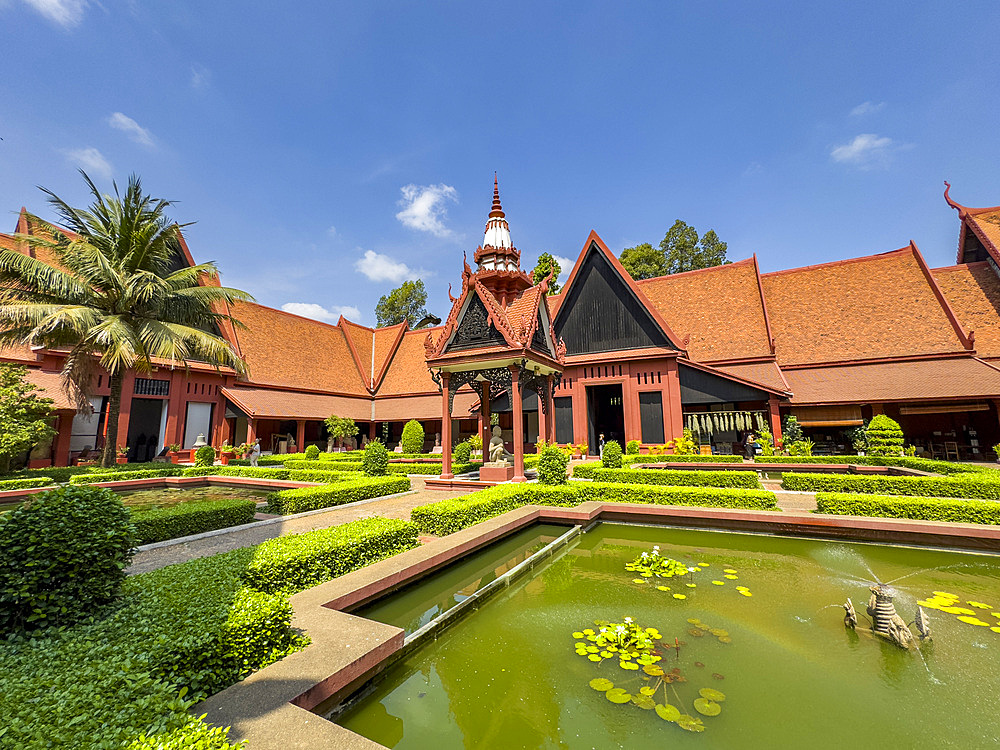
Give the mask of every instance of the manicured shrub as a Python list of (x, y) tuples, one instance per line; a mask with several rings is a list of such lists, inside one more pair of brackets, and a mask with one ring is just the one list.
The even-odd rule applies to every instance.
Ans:
[(787, 415), (784, 419), (782, 431), (783, 437), (783, 444), (787, 445), (791, 443), (803, 440), (804, 436), (801, 426), (798, 422), (797, 418), (793, 415)]
[(304, 482), (333, 483), (349, 479), (359, 479), (364, 476), (362, 472), (318, 469), (307, 469), (305, 470), (290, 470), (288, 478), (293, 481)]
[(904, 436), (899, 424), (894, 420), (883, 414), (874, 416), (866, 428), (867, 447), (865, 452), (873, 456), (900, 456), (903, 450)]
[(215, 451), (213, 447), (209, 445), (205, 445), (198, 448), (195, 453), (195, 467), (202, 467), (211, 466), (214, 464), (216, 457)]
[(810, 456), (807, 461), (800, 457), (774, 455), (761, 463), (836, 464), (874, 466), (897, 466), (941, 474), (983, 474), (1000, 476), (1000, 472), (994, 466), (981, 466), (912, 457), (887, 457), (846, 455), (834, 456)]
[(315, 460), (319, 459), (320, 451), (317, 445), (311, 445), (306, 448), (305, 452), (305, 456), (307, 460)]
[(388, 463), (388, 453), (384, 444), (380, 440), (375, 439), (366, 446), (361, 464), (359, 468), (368, 476), (382, 476), (387, 473)]
[(404, 426), (401, 437), (401, 444), (404, 453), (419, 453), (423, 450), (424, 438), (424, 427), (416, 420), (410, 420)]
[(782, 488), (787, 490), (913, 496), (1000, 500), (1000, 480), (979, 475), (963, 475), (948, 477), (906, 477), (859, 475), (813, 474), (787, 472), (782, 475)]
[(641, 444), (639, 440), (628, 440), (626, 446), (626, 454), (631, 455), (640, 455), (640, 450)]
[[(281, 480), (289, 480), (291, 473), (288, 468), (268, 467), (233, 466), (214, 466), (200, 467), (196, 466), (182, 469), (182, 475), (186, 477), (215, 476), (232, 476)], [(310, 462), (309, 466), (316, 466)]]
[(0, 519), (0, 633), (41, 628), (71, 623), (92, 615), (117, 597), (133, 552), (134, 528), (119, 496), (106, 489), (67, 486), (38, 494)]
[(223, 499), (210, 501), (185, 503), (169, 507), (136, 512), (132, 514), (132, 521), (136, 530), (136, 544), (147, 544), (252, 522), (256, 511), (256, 502), (252, 500), (234, 499)]
[(358, 501), (407, 491), (411, 488), (409, 478), (397, 476), (385, 477), (367, 477), (352, 481), (345, 481), (335, 484), (278, 491), (268, 495), (268, 511), (277, 514), (286, 515), (335, 506)]
[(338, 526), (317, 530), (307, 534), (285, 536), (270, 540), (258, 546), (244, 576), (249, 585), (261, 591), (270, 592), (301, 590), (417, 546), (418, 525), (407, 521), (374, 517), (362, 519)]
[(455, 447), (452, 455), (453, 461), (459, 463), (469, 463), (471, 456), (471, 446), (467, 441), (463, 441)]
[(51, 477), (33, 477), (35, 478), (13, 479), (0, 480), (0, 491), (27, 489), (48, 486), (56, 483)]
[(537, 468), (538, 483), (544, 485), (562, 485), (567, 483), (566, 470), (569, 460), (565, 453), (554, 445), (545, 447), (538, 459)]
[(777, 506), (774, 493), (760, 490), (719, 489), (713, 488), (607, 484), (595, 483), (571, 483), (560, 486), (546, 486), (538, 484), (502, 485), (461, 497), (417, 507), (411, 511), (411, 519), (418, 524), (423, 533), (446, 535), (527, 504), (569, 507), (588, 501), (669, 505), (685, 505), (763, 510), (775, 510)]
[(654, 469), (611, 469), (597, 468), (591, 474), (595, 481), (620, 483), (677, 486), (704, 486), (730, 488), (760, 489), (759, 477), (755, 472), (739, 470), (721, 471), (697, 470), (693, 471)]
[(817, 513), (911, 519), (934, 521), (1000, 525), (1000, 503), (984, 500), (964, 500), (944, 498), (905, 497), (821, 492), (816, 494)]
[[(291, 457), (297, 455), (299, 458), (304, 459), (304, 454), (287, 454), (285, 455), (276, 455), (260, 456), (258, 459), (258, 466), (281, 466)], [(250, 459), (230, 459), (229, 466), (250, 466)]]
[(617, 441), (612, 440), (605, 445), (602, 455), (602, 464), (604, 468), (620, 469), (622, 466), (622, 454), (620, 446)]
[(183, 475), (185, 467), (174, 466), (161, 468), (130, 471), (118, 471), (90, 472), (69, 477), (69, 483), (75, 485), (92, 484), (106, 482), (125, 481), (139, 479)]
[(129, 744), (126, 750), (246, 750), (247, 745), (246, 741), (233, 744), (228, 741), (229, 728), (210, 727), (202, 721), (206, 714), (197, 719), (192, 716), (184, 726), (162, 734), (150, 736), (144, 734)]
[[(670, 463), (742, 463), (742, 456), (738, 455), (703, 455), (695, 454), (687, 455), (667, 454), (669, 455), (651, 456), (641, 456), (637, 457), (641, 463), (653, 463), (657, 462)], [(635, 463), (638, 462), (630, 458), (628, 463)]]

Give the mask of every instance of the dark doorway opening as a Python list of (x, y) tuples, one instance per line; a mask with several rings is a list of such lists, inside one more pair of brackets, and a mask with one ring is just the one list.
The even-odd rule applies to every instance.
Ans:
[(624, 448), (624, 415), (622, 389), (620, 384), (587, 386), (588, 404), (588, 428), (590, 455), (597, 455), (599, 450), (599, 436), (603, 433), (606, 441), (615, 440)]
[(160, 439), (160, 431), (162, 411), (166, 401), (159, 399), (132, 398), (130, 407), (127, 438), (128, 458), (129, 462), (148, 462), (159, 453), (162, 447)]

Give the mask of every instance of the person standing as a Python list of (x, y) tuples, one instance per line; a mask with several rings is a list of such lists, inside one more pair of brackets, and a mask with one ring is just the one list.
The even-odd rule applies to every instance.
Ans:
[(748, 432), (744, 442), (745, 453), (747, 460), (753, 461), (756, 453), (756, 446), (755, 437), (753, 432)]
[(599, 455), (602, 460), (603, 458), (603, 452), (606, 442), (605, 437), (602, 432), (599, 436)]
[(260, 442), (259, 437), (255, 442), (250, 451), (249, 455), (250, 465), (253, 467), (257, 467), (259, 458), (261, 453)]

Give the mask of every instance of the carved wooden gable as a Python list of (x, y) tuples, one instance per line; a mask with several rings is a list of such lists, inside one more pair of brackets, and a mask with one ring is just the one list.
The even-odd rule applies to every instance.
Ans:
[(536, 326), (531, 343), (531, 348), (537, 351), (543, 352), (552, 356), (553, 352), (552, 347), (549, 341), (549, 332), (548, 327), (545, 323), (540, 310), (537, 314)]
[(498, 345), (505, 346), (506, 341), (501, 332), (490, 322), (486, 307), (478, 295), (472, 292), (470, 301), (456, 327), (456, 332), (450, 344), (446, 348), (444, 352)]

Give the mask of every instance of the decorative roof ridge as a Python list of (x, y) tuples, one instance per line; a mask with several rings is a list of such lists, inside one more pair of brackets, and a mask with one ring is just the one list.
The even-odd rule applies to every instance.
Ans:
[[(371, 390), (373, 395), (380, 389), (402, 341), (405, 336), (409, 331), (408, 326), (404, 323), (399, 323), (398, 329), (379, 371), (378, 375), (374, 377)], [(373, 365), (374, 363), (374, 333), (373, 335)], [(426, 336), (431, 337), (431, 333), (429, 329)]]
[(758, 263), (756, 253), (753, 253), (752, 257), (754, 272), (765, 324), (765, 330), (768, 341), (769, 349), (772, 356), (776, 354), (776, 342), (770, 324), (766, 301)]
[(839, 266), (885, 258), (896, 255), (904, 255), (910, 253), (910, 246), (908, 245), (899, 249), (852, 258), (838, 260), (798, 267), (768, 272), (761, 274), (761, 278), (770, 277), (823, 268)]
[(774, 355), (762, 355), (760, 356), (743, 357), (715, 360), (693, 360), (715, 367), (735, 365), (768, 364), (772, 363), (777, 364), (777, 361)]
[(340, 330), (337, 325), (318, 320), (286, 311), (279, 308), (272, 307), (255, 301), (244, 300), (240, 300), (238, 304), (243, 304), (250, 305), (277, 313), (281, 315), (307, 321), (309, 323), (336, 330)]
[(944, 197), (949, 206), (950, 206), (959, 212), (959, 218), (963, 220), (969, 216), (976, 216), (983, 213), (996, 212), (1000, 212), (1000, 206), (974, 208), (963, 205), (950, 198), (949, 193), (951, 185), (948, 181), (944, 181), (945, 186)]
[(975, 353), (965, 350), (956, 350), (951, 352), (933, 352), (921, 354), (907, 355), (892, 357), (880, 357), (865, 359), (859, 359), (839, 360), (809, 363), (791, 363), (785, 364), (779, 363), (779, 368), (783, 370), (797, 370), (860, 366), (876, 364), (884, 364), (896, 362), (923, 361), (942, 359), (965, 358), (965, 357), (976, 358)]
[(372, 387), (370, 375), (366, 376), (365, 369), (360, 359), (360, 356), (352, 338), (348, 333), (344, 324), (349, 322), (341, 315), (338, 320), (337, 326), (344, 338), (352, 357), (359, 375), (366, 389), (371, 393)]
[(638, 284), (645, 284), (649, 282), (678, 278), (706, 272), (716, 271), (746, 265), (754, 261), (755, 255), (753, 257), (714, 266), (671, 274), (665, 274), (660, 276), (637, 280), (633, 280)]
[(933, 292), (964, 348), (970, 351), (974, 350), (975, 332), (971, 330), (967, 331), (959, 321), (955, 313), (937, 282), (915, 243), (911, 240), (909, 245), (918, 264)]
[(303, 393), (313, 395), (329, 395), (347, 398), (370, 400), (373, 396), (369, 393), (352, 393), (341, 391), (321, 390), (313, 388), (309, 388), (279, 384), (263, 383), (251, 381), (239, 381), (229, 385), (220, 386), (220, 390), (249, 388), (282, 391), (293, 393)]
[(969, 269), (977, 269), (981, 267), (989, 267), (990, 262), (986, 260), (963, 263), (960, 263), (948, 266), (932, 268), (930, 269), (933, 273), (942, 272), (954, 272)]

